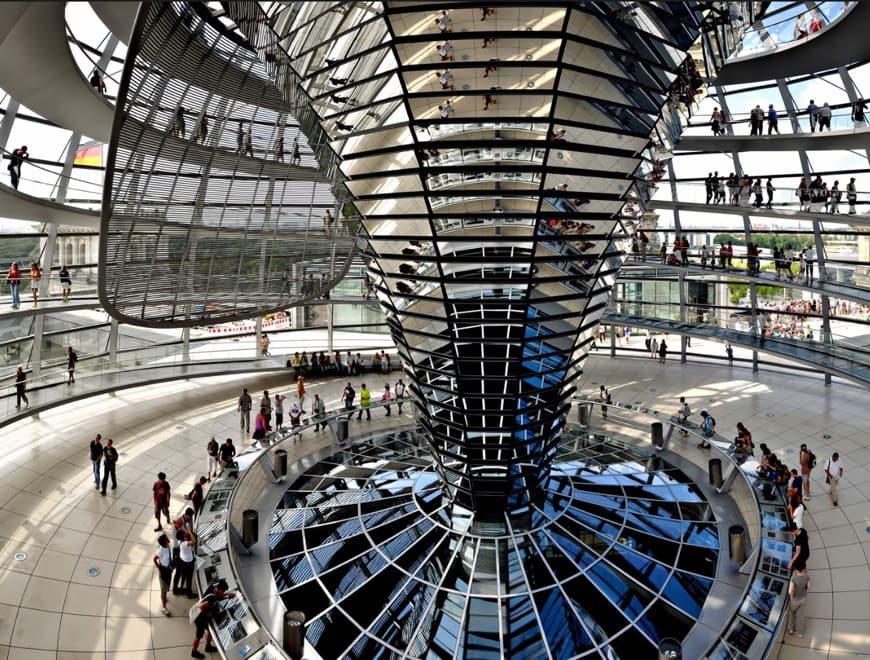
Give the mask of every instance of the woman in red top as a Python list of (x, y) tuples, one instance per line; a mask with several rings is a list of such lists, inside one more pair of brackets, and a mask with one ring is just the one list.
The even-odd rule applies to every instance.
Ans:
[(42, 275), (42, 271), (37, 263), (33, 262), (30, 267), (30, 276), (33, 301), (34, 306), (38, 304), (38, 290)]
[(9, 285), (12, 298), (12, 308), (17, 310), (20, 306), (20, 289), (22, 273), (17, 262), (13, 262), (10, 267), (6, 280), (7, 284)]

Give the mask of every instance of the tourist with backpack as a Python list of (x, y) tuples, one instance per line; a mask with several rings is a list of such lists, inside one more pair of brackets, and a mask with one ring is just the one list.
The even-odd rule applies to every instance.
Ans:
[(803, 484), (803, 499), (810, 500), (810, 474), (812, 469), (816, 466), (817, 460), (815, 454), (807, 448), (807, 446), (804, 442), (800, 447), (799, 462), (800, 460), (800, 468)]
[(711, 444), (707, 441), (715, 435), (716, 427), (716, 420), (704, 410), (700, 413), (703, 419), (701, 426), (702, 434), (702, 441), (697, 446), (700, 448), (710, 448)]

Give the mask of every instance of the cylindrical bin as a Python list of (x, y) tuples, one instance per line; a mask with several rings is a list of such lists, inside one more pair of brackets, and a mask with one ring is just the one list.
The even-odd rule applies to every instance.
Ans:
[(683, 656), (681, 643), (677, 640), (673, 638), (662, 638), (658, 647), (658, 660), (681, 660)]
[(295, 660), (302, 659), (304, 652), (305, 628), (305, 616), (303, 612), (299, 611), (291, 611), (284, 614), (283, 631), (283, 649), (289, 656)]
[(349, 433), (349, 417), (339, 417), (337, 420), (337, 437), (339, 442), (343, 442), (347, 440)]
[(258, 518), (258, 511), (249, 509), (243, 512), (243, 519), (242, 540), (244, 547), (249, 548), (255, 544), (258, 540), (258, 529), (259, 525)]
[(708, 476), (710, 485), (717, 489), (721, 487), (723, 483), (722, 462), (720, 458), (711, 458), (708, 462)]
[(651, 442), (656, 448), (660, 449), (664, 446), (663, 425), (661, 422), (653, 422), (650, 424)]
[(282, 449), (275, 450), (276, 466), (277, 476), (281, 477), (286, 476), (288, 467), (287, 451)]
[(588, 427), (590, 423), (591, 413), (592, 408), (591, 404), (587, 403), (582, 403), (578, 405), (578, 420), (581, 427)]
[(737, 525), (729, 526), (729, 556), (732, 561), (738, 564), (743, 564), (746, 558), (746, 545), (745, 530), (743, 526)]

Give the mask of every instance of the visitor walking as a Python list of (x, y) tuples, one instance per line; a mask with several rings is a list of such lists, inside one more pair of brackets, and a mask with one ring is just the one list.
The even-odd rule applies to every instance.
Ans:
[(364, 411), (368, 420), (371, 420), (370, 404), (371, 398), (371, 393), (367, 388), (365, 383), (362, 383), (360, 391), (360, 408), (357, 419), (360, 420)]
[(116, 468), (119, 455), (113, 444), (113, 439), (107, 439), (103, 454), (103, 477), (101, 485), (101, 495), (106, 497), (106, 490), (110, 477), (112, 484), (112, 490), (117, 489), (116, 472)]
[(402, 414), (402, 408), (405, 390), (406, 386), (401, 378), (395, 383), (394, 391), (398, 409), (398, 414)]
[(68, 347), (67, 356), (67, 363), (68, 377), (67, 384), (70, 385), (75, 382), (75, 370), (78, 357), (72, 347)]
[(820, 109), (814, 102), (815, 101), (811, 99), (807, 108), (809, 119), (811, 133), (814, 133), (818, 122), (819, 113)]
[(219, 450), (220, 446), (213, 435), (207, 445), (207, 475), (206, 480), (210, 481), (212, 477), (217, 477), (219, 464)]
[(154, 513), (157, 523), (157, 527), (153, 530), (157, 532), (162, 530), (163, 526), (161, 522), (161, 512), (165, 517), (167, 525), (170, 521), (169, 507), (170, 501), (170, 485), (166, 479), (166, 474), (163, 472), (158, 472), (157, 479), (152, 486), (154, 509)]
[(21, 167), (24, 161), (29, 159), (28, 147), (25, 145), (12, 151), (10, 155), (10, 161), (6, 169), (10, 172), (11, 185), (17, 190), (21, 175)]
[(769, 137), (774, 130), (778, 136), (780, 133), (778, 127), (778, 115), (773, 105), (774, 104), (769, 104), (768, 113), (767, 111), (768, 129), (767, 133)]
[(827, 127), (830, 133), (831, 127), (832, 111), (828, 103), (825, 102), (819, 112), (818, 128), (820, 133)]
[(34, 307), (38, 305), (38, 298), (39, 288), (42, 276), (42, 270), (36, 262), (32, 262), (29, 272), (29, 276), (31, 281), (31, 288)]
[(846, 191), (847, 201), (849, 206), (848, 210), (848, 214), (855, 214), (856, 212), (855, 204), (857, 200), (857, 187), (855, 183), (856, 179), (852, 177), (846, 187)]
[(16, 410), (20, 410), (22, 399), (24, 402), (25, 408), (29, 408), (29, 400), (26, 394), (27, 386), (27, 374), (20, 365), (17, 370), (15, 383), (16, 389)]
[(71, 276), (66, 265), (61, 265), (59, 272), (59, 280), (62, 287), (62, 299), (64, 303), (68, 303), (71, 292)]
[(6, 282), (9, 286), (12, 300), (12, 308), (17, 310), (20, 306), (20, 290), (22, 275), (18, 262), (13, 262), (10, 267), (6, 278)]
[(160, 597), (162, 606), (161, 612), (166, 616), (171, 616), (168, 606), (167, 600), (172, 576), (172, 554), (169, 537), (164, 533), (159, 536), (157, 540), (158, 546), (157, 550), (153, 558), (153, 562), (157, 570), (160, 593)]
[(315, 432), (320, 431), (322, 427), (324, 430), (327, 425), (325, 419), (325, 411), (326, 413), (325, 404), (318, 394), (314, 394), (314, 398), (312, 404), (312, 411), (313, 419), (315, 422)]
[(390, 383), (385, 384), (384, 392), (382, 396), (382, 400), (385, 405), (386, 412), (385, 416), (391, 416), (391, 406), (392, 394), (390, 388)]
[(834, 506), (838, 506), (838, 486), (839, 480), (844, 476), (844, 470), (842, 462), (838, 453), (834, 452), (830, 458), (826, 461), (824, 469), (826, 477), (826, 483), (829, 487), (829, 493)]
[(806, 614), (805, 607), (807, 600), (807, 593), (811, 587), (811, 582), (805, 560), (795, 563), (789, 586), (789, 607), (787, 627), (788, 634), (797, 634), (798, 638), (803, 638), (805, 631)]
[(245, 435), (250, 434), (250, 414), (252, 406), (252, 398), (248, 393), (248, 389), (244, 387), (243, 391), (238, 400), (237, 410), (240, 414), (240, 420), (241, 430)]
[(94, 439), (90, 442), (89, 449), (89, 454), (92, 464), (95, 486), (98, 491), (100, 488), (100, 466), (103, 455), (103, 447), (101, 441), (101, 435), (97, 434)]

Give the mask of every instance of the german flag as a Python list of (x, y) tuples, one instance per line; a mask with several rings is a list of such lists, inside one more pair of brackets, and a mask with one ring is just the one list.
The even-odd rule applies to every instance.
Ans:
[(76, 165), (94, 166), (98, 167), (102, 166), (103, 147), (102, 143), (92, 142), (81, 144), (76, 153), (74, 163)]

